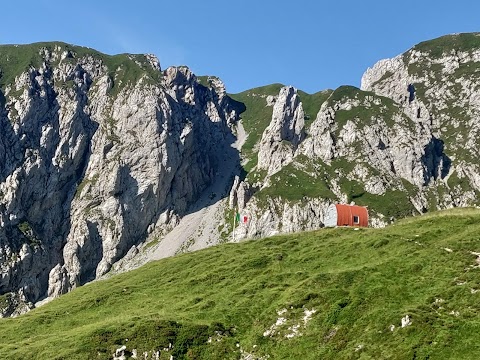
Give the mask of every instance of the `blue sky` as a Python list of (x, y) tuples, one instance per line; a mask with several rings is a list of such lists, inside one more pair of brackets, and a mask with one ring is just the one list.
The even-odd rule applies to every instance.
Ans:
[(107, 54), (128, 53), (154, 53), (159, 57), (162, 67), (173, 65), (187, 65), (198, 75), (217, 75), (225, 82), (228, 92), (235, 93), (251, 88), (276, 82), (294, 86), (310, 93), (346, 84), (359, 86), (362, 73), (378, 60), (400, 54), (419, 42), (450, 33), (480, 31), (480, 2), (460, 0), (452, 1), (432, 1), (346, 0), (342, 1), (302, 0), (292, 1), (276, 0), (245, 0), (241, 1), (199, 0), (168, 1), (138, 0), (131, 2), (117, 1), (87, 0), (76, 2), (53, 0), (17, 0), (3, 2), (1, 9), (0, 43), (5, 44), (57, 40), (94, 48)]

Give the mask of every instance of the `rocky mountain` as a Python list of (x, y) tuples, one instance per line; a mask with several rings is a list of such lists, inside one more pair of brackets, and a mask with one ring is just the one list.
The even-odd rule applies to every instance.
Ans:
[(4, 315), (21, 313), (46, 296), (57, 296), (104, 274), (133, 247), (145, 241), (152, 232), (165, 232), (173, 227), (215, 177), (221, 156), (234, 140), (231, 129), (237, 118), (235, 103), (226, 95), (224, 85), (218, 79), (205, 86), (200, 84), (193, 73), (186, 67), (173, 67), (162, 70), (157, 59), (150, 55), (126, 55), (108, 56), (89, 49), (58, 43), (47, 43), (22, 46), (0, 46), (0, 127), (0, 292), (9, 301), (0, 311)]
[[(270, 125), (265, 127), (257, 146), (252, 147), (253, 151), (245, 153), (250, 171), (244, 181), (246, 186), (256, 190), (249, 201), (238, 205), (252, 220), (237, 229), (237, 238), (272, 235), (279, 232), (308, 230), (322, 226), (325, 209), (333, 202), (355, 203), (368, 206), (373, 226), (382, 226), (397, 218), (437, 209), (478, 205), (480, 186), (478, 153), (479, 102), (480, 36), (476, 34), (459, 34), (447, 36), (417, 45), (407, 52), (392, 59), (382, 60), (366, 71), (362, 79), (361, 89), (347, 86), (313, 95), (304, 94), (290, 87), (282, 88), (277, 96), (273, 90), (267, 95), (258, 90), (247, 92), (236, 98), (245, 102), (248, 107), (256, 107), (255, 113), (261, 113), (260, 106), (271, 108), (271, 98), (276, 99)], [(282, 130), (292, 128), (292, 114), (302, 112), (302, 102), (310, 103), (312, 95), (317, 97), (319, 110), (314, 119), (305, 115), (305, 123), (296, 121), (295, 134), (304, 134), (292, 142), (292, 134)], [(300, 99), (296, 102), (289, 101), (284, 97), (287, 92)], [(263, 104), (252, 101), (263, 96)], [(281, 161), (271, 155), (276, 153)]]
[[(380, 61), (363, 74), (361, 89), (350, 86), (308, 94), (289, 86), (275, 84), (230, 95), (217, 77), (196, 77), (186, 66), (163, 69), (153, 55), (105, 55), (91, 49), (56, 43), (0, 47), (0, 292), (3, 317), (22, 313), (44, 298), (51, 298), (110, 273), (138, 267), (148, 261), (228, 241), (321, 228), (328, 205), (338, 202), (369, 206), (371, 226), (383, 226), (399, 218), (444, 208), (478, 205), (480, 190), (478, 143), (480, 100), (480, 35), (460, 33), (421, 43), (396, 58)], [(231, 223), (237, 210), (248, 217), (247, 223)]]

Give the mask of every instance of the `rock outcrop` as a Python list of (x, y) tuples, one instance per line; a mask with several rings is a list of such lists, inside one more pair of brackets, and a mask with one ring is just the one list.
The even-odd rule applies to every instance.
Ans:
[(293, 157), (298, 146), (305, 136), (304, 129), (304, 112), (295, 88), (291, 87), (283, 87), (280, 92), (274, 104), (272, 120), (263, 134), (259, 145), (258, 158), (258, 168), (267, 170), (268, 175), (273, 174), (292, 161)]
[(302, 202), (290, 203), (284, 201), (280, 198), (269, 198), (267, 204), (259, 204), (257, 199), (253, 198), (241, 211), (248, 216), (248, 222), (239, 224), (235, 230), (235, 239), (267, 237), (281, 233), (285, 233), (314, 230), (323, 227), (323, 223), (328, 206), (332, 204), (331, 200), (325, 199), (306, 199)]
[[(441, 177), (446, 171), (443, 150), (431, 131), (407, 116), (400, 107), (387, 98), (363, 92), (352, 87), (347, 95), (335, 98), (340, 89), (334, 92), (330, 100), (326, 102), (310, 128), (309, 137), (305, 142), (302, 151), (305, 156), (316, 158), (326, 163), (330, 163), (336, 159), (343, 158), (350, 162), (367, 165), (354, 168), (356, 173), (351, 175), (366, 185), (370, 193), (381, 195), (384, 191), (377, 176), (370, 177), (362, 168), (374, 168), (378, 172), (393, 178), (402, 178), (414, 185), (419, 187), (429, 184), (432, 178)], [(358, 116), (365, 112), (365, 117)]]
[(469, 188), (479, 191), (479, 175), (480, 169), (477, 159), (479, 146), (478, 135), (480, 124), (480, 87), (478, 83), (478, 75), (475, 69), (480, 61), (480, 34), (457, 34), (443, 37), (417, 45), (404, 54), (391, 59), (382, 60), (366, 71), (362, 78), (362, 89), (392, 98), (401, 105), (403, 112), (433, 134), (435, 141), (429, 145), (433, 151), (445, 153), (447, 158), (437, 159), (431, 157), (425, 160), (432, 170), (439, 161), (443, 162), (443, 176), (449, 189), (455, 193), (453, 204), (457, 205), (465, 202), (457, 196), (462, 192), (468, 193)]

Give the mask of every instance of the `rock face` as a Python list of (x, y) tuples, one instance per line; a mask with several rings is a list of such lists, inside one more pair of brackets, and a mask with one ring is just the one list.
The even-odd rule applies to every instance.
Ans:
[[(261, 139), (258, 154), (258, 168), (267, 170), (268, 175), (275, 173), (287, 164), (291, 162), (296, 149), (305, 136), (304, 129), (304, 112), (295, 88), (291, 87), (284, 87), (280, 91), (273, 108), (273, 114), (271, 123), (264, 132)], [(267, 99), (267, 107), (270, 103)]]
[[(342, 158), (355, 165), (351, 177), (363, 183), (369, 193), (379, 195), (385, 193), (385, 186), (379, 178), (364, 168), (369, 168), (393, 180), (401, 178), (418, 187), (426, 186), (433, 180), (445, 177), (449, 170), (450, 162), (444, 153), (440, 142), (428, 127), (410, 118), (404, 113), (402, 108), (389, 99), (373, 94), (369, 94), (353, 88), (336, 90), (320, 112), (310, 128), (310, 137), (306, 140), (302, 149), (304, 155), (329, 163)], [(336, 96), (344, 90), (348, 90), (347, 94)], [(360, 113), (364, 113), (361, 118)]]
[[(161, 72), (158, 60), (150, 55), (122, 55), (111, 57), (86, 49), (59, 43), (8, 47), (0, 47), (0, 180), (0, 294), (11, 293), (8, 297), (29, 305), (46, 296), (56, 296), (103, 275), (135, 245), (145, 240), (149, 232), (156, 228), (170, 229), (212, 180), (218, 166), (217, 153), (231, 137), (230, 127), (238, 118), (220, 81), (210, 88), (200, 85), (187, 67), (169, 68)], [(28, 57), (28, 65), (13, 71), (12, 66), (19, 63), (21, 57)], [(10, 316), (14, 311), (11, 306), (5, 306), (1, 314)]]
[[(450, 161), (449, 166), (445, 166), (445, 159), (443, 168), (448, 187), (451, 191), (452, 204), (457, 205), (468, 203), (472, 199), (470, 191), (479, 192), (479, 172), (478, 151), (480, 144), (478, 137), (480, 122), (480, 88), (476, 69), (480, 61), (480, 34), (458, 34), (443, 37), (419, 44), (404, 54), (391, 59), (382, 60), (366, 71), (362, 79), (362, 89), (374, 92), (397, 101), (407, 115), (433, 134), (436, 141), (432, 146), (445, 153)], [(432, 158), (430, 164), (435, 165), (436, 160)]]
[(327, 208), (332, 202), (327, 199), (308, 199), (308, 201), (293, 203), (286, 202), (279, 198), (268, 199), (267, 204), (259, 204), (257, 199), (253, 198), (242, 211), (249, 216), (246, 224), (240, 223), (235, 230), (235, 238), (238, 240), (246, 238), (254, 238), (272, 236), (281, 233), (285, 233), (314, 230), (323, 227), (323, 223)]

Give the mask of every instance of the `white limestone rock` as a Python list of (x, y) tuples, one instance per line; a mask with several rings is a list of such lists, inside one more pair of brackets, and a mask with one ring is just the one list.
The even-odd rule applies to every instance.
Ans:
[(283, 87), (280, 92), (273, 108), (272, 121), (263, 133), (258, 152), (258, 168), (267, 170), (268, 175), (272, 175), (284, 166), (292, 161), (293, 157), (298, 146), (305, 137), (304, 126), (304, 111), (296, 89), (292, 87)]

